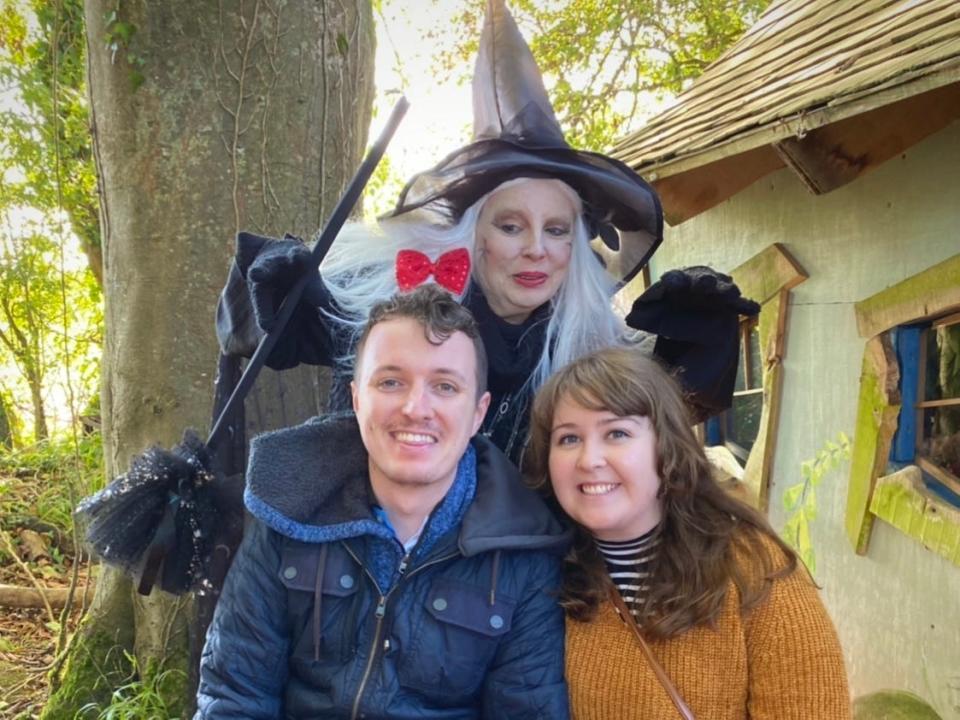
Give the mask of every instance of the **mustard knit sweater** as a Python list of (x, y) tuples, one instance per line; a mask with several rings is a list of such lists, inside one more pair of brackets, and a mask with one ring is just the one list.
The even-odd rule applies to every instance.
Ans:
[[(715, 630), (701, 625), (669, 640), (649, 642), (651, 649), (698, 720), (848, 720), (851, 716), (849, 693), (841, 649), (833, 626), (806, 571), (800, 568), (789, 576), (775, 581), (766, 600), (741, 617), (738, 594), (732, 582)], [(566, 674), (570, 690), (572, 716), (576, 720), (673, 720), (680, 716), (646, 662), (631, 630), (622, 622), (612, 605), (606, 602), (592, 621), (585, 623), (568, 618), (566, 633)]]

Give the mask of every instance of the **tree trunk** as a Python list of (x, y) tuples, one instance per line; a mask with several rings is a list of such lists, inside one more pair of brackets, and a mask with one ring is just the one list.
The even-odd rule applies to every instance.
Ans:
[(5, 394), (2, 388), (0, 388), (0, 449), (12, 449), (14, 446), (14, 421), (12, 417), (12, 411), (7, 402)]
[(31, 364), (25, 364), (25, 373), (31, 394), (31, 402), (33, 413), (33, 433), (35, 441), (41, 441), (48, 437), (48, 429), (45, 414), (45, 407), (43, 397), (43, 378), (39, 371)]
[[(91, 115), (100, 188), (106, 310), (102, 397), (106, 467), (110, 478), (126, 469), (130, 458), (155, 442), (168, 447), (179, 440), (185, 426), (208, 430), (217, 357), (213, 325), (215, 302), (226, 275), (239, 228), (276, 236), (288, 230), (309, 238), (329, 212), (362, 157), (372, 101), (374, 35), (370, 0), (317, 3), (309, 0), (136, 1), (119, 5), (111, 0), (86, 0)], [(87, 702), (100, 702), (123, 680), (122, 650), (133, 651), (141, 675), (163, 669), (185, 671), (162, 690), (186, 713), (193, 702), (188, 693), (191, 598), (175, 598), (155, 589), (149, 597), (136, 596), (129, 579), (106, 569), (98, 582), (95, 599), (44, 717), (69, 717)], [(299, 387), (273, 376), (264, 384), (275, 392), (280, 382), (288, 403), (268, 414), (278, 423), (292, 423), (318, 411), (321, 384), (315, 372), (303, 372)]]

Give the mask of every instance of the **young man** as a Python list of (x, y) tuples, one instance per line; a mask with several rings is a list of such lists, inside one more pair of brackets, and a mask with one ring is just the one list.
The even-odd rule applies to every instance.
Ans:
[(471, 315), (445, 293), (431, 285), (376, 306), (358, 344), (352, 392), (355, 415), (317, 418), (301, 426), (261, 436), (252, 443), (245, 500), (253, 519), (228, 577), (203, 653), (197, 718), (567, 718), (567, 692), (563, 677), (563, 617), (554, 597), (567, 536), (537, 495), (525, 488), (512, 465), (490, 441), (475, 435), (489, 404), (484, 349)]

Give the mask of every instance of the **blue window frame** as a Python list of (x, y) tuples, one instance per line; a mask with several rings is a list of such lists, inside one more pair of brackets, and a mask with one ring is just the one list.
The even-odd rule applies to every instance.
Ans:
[(901, 405), (897, 429), (892, 441), (889, 460), (895, 465), (915, 464), (922, 470), (925, 485), (933, 492), (960, 508), (960, 312), (925, 323), (900, 326), (891, 332), (899, 366)]

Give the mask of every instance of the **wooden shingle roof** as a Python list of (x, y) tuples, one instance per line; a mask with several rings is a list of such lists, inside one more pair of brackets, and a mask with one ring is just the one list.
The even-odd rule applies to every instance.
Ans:
[[(763, 146), (774, 146), (782, 140), (800, 140), (815, 129), (923, 93), (960, 82), (960, 0), (775, 0), (754, 26), (679, 97), (676, 104), (615, 145), (612, 154), (654, 181)], [(785, 165), (781, 151), (779, 166)]]

